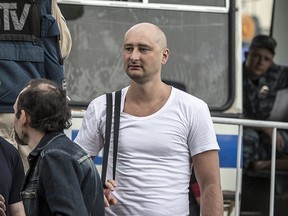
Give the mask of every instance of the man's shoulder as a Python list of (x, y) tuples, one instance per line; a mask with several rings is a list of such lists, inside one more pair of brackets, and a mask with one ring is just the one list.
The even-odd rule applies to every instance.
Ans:
[(269, 72), (270, 73), (288, 73), (288, 66), (284, 65), (276, 64), (274, 64), (270, 67)]
[(16, 148), (10, 143), (2, 137), (0, 135), (0, 142), (1, 148), (6, 150), (8, 152), (13, 153), (13, 154), (18, 152)]
[(270, 69), (268, 73), (268, 79), (271, 81), (276, 81), (277, 79), (277, 88), (280, 89), (288, 87), (288, 67), (284, 65), (280, 65), (274, 64)]
[(189, 105), (193, 105), (197, 104), (202, 105), (206, 105), (206, 103), (203, 99), (199, 98), (196, 96), (189, 93), (183, 91), (176, 88), (174, 88), (175, 96), (175, 98), (185, 104)]
[[(106, 108), (106, 94), (112, 93), (111, 94), (114, 96), (116, 92), (117, 91), (111, 91), (100, 95), (92, 100), (89, 104), (88, 109), (86, 112), (92, 109), (92, 110), (96, 111), (94, 110), (103, 110), (101, 109)], [(124, 98), (126, 94), (129, 87), (128, 86), (126, 87), (121, 89), (122, 93), (123, 94), (121, 94), (123, 98)]]
[(62, 157), (63, 160), (67, 160), (67, 158), (71, 158), (88, 156), (88, 155), (83, 148), (73, 141), (68, 137), (66, 135), (61, 137), (59, 138), (61, 139), (55, 140), (49, 145), (47, 145), (43, 153), (42, 154), (43, 156), (56, 157), (54, 158)]
[(21, 159), (18, 150), (10, 143), (4, 139), (5, 138), (0, 137), (0, 157), (2, 157), (6, 159), (6, 162), (12, 166), (16, 166), (17, 163), (22, 160)]

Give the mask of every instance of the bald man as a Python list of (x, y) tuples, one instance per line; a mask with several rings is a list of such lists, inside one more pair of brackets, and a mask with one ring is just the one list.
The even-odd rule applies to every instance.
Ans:
[[(200, 186), (201, 194), (201, 211), (203, 216), (211, 215), (216, 216), (223, 216), (223, 202), (220, 181), (220, 173), (218, 153), (219, 148), (208, 107), (205, 102), (195, 97), (162, 82), (161, 77), (162, 66), (168, 61), (170, 52), (167, 46), (167, 40), (163, 31), (156, 25), (149, 23), (140, 23), (131, 27), (125, 34), (123, 43), (122, 58), (125, 72), (131, 79), (130, 85), (122, 89), (122, 94), (117, 162), (116, 179), (112, 180), (112, 151), (110, 151), (107, 173), (107, 177), (105, 193), (106, 210), (106, 215), (134, 215), (149, 216), (153, 215), (162, 216), (172, 215), (177, 216), (189, 215), (188, 190), (191, 171), (191, 163), (194, 164), (195, 173)], [(75, 141), (85, 149), (91, 156), (96, 156), (103, 147), (105, 136), (106, 98), (104, 94), (91, 102), (85, 114), (82, 126)]]

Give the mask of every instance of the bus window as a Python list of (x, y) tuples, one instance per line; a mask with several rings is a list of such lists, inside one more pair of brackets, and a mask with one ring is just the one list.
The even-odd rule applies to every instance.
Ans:
[[(151, 22), (159, 25), (166, 34), (171, 55), (168, 62), (163, 68), (162, 79), (182, 83), (188, 92), (204, 100), (212, 111), (224, 111), (230, 108), (234, 102), (235, 88), (233, 81), (235, 75), (234, 46), (234, 27), (233, 18), (235, 10), (228, 7), (235, 7), (232, 2), (220, 0), (216, 1), (181, 1), (182, 6), (176, 5), (177, 1), (169, 0), (154, 0), (147, 4), (132, 2), (130, 7), (126, 6), (100, 6), (95, 0), (88, 4), (60, 4), (63, 14), (67, 19), (67, 23), (72, 35), (73, 43), (72, 51), (69, 57), (65, 62), (65, 70), (67, 82), (67, 93), (72, 100), (72, 104), (87, 104), (96, 97), (104, 93), (119, 89), (129, 84), (128, 78), (123, 70), (121, 58), (121, 50), (123, 35), (128, 28), (137, 22)], [(167, 4), (175, 4), (175, 10), (164, 9)], [(162, 7), (155, 8), (151, 6), (158, 5), (163, 3)], [(186, 3), (189, 10), (185, 12)], [(117, 4), (124, 3), (117, 0)], [(79, 13), (78, 17), (72, 15)], [(206, 6), (210, 2), (211, 7)]]

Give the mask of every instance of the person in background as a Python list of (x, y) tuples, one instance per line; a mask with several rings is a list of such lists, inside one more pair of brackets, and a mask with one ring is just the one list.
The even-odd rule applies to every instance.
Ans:
[[(116, 179), (112, 180), (112, 150), (110, 150), (107, 175), (106, 188), (104, 192), (106, 200), (106, 215), (137, 215), (146, 216), (189, 215), (189, 185), (191, 173), (191, 164), (192, 162), (201, 191), (201, 212), (203, 216), (223, 216), (223, 199), (220, 181), (220, 173), (218, 153), (219, 149), (210, 114), (207, 104), (201, 100), (185, 92), (168, 85), (161, 81), (162, 66), (167, 62), (170, 53), (168, 48), (165, 33), (157, 26), (150, 23), (138, 23), (130, 28), (125, 34), (123, 43), (122, 58), (125, 70), (131, 81), (129, 86), (122, 89), (122, 94), (116, 175)], [(103, 147), (105, 134), (106, 98), (104, 94), (91, 102), (86, 110), (82, 125), (75, 141), (80, 145), (92, 156), (96, 156)]]
[[(0, 135), (14, 145), (18, 149), (26, 172), (28, 169), (28, 164), (27, 157), (31, 149), (27, 146), (18, 146), (13, 137), (13, 105), (19, 93), (27, 82), (32, 79), (43, 77), (54, 81), (60, 84), (65, 85), (63, 61), (68, 58), (72, 45), (72, 41), (70, 33), (65, 20), (60, 10), (56, 0), (44, 0), (39, 3), (40, 8), (36, 7), (17, 7), (12, 9), (18, 14), (23, 14), (27, 12), (27, 18), (22, 20), (18, 25), (25, 25), (21, 30), (15, 29), (12, 24), (8, 30), (4, 25), (0, 25), (1, 34), (0, 47)], [(11, 14), (11, 22), (14, 21)], [(23, 11), (27, 9), (30, 11)], [(9, 8), (7, 10), (9, 14)]]
[(14, 105), (14, 124), (15, 138), (18, 144), (23, 145), (27, 145), (32, 150), (28, 157), (30, 167), (26, 175), (26, 178), (21, 192), (22, 198), (27, 216), (41, 215), (42, 216), (59, 215), (80, 216), (104, 216), (104, 201), (102, 184), (95, 165), (91, 158), (83, 149), (68, 138), (63, 131), (71, 126), (71, 112), (67, 102), (65, 91), (58, 84), (46, 79), (35, 79), (30, 81), (26, 87), (21, 91)]
[(0, 136), (0, 171), (1, 175), (0, 180), (0, 195), (1, 193), (0, 200), (0, 216), (6, 214), (10, 216), (25, 216), (25, 213), (23, 205), (20, 194), (21, 188), (25, 179), (25, 175), (21, 159), (19, 154), (16, 148), (10, 143)]
[[(288, 68), (286, 67), (275, 64), (273, 60), (277, 43), (272, 37), (265, 35), (259, 35), (254, 37), (250, 45), (249, 50), (245, 52), (245, 60), (243, 64), (243, 113), (245, 118), (260, 120), (274, 120), (270, 114), (275, 104), (277, 93), (282, 90), (288, 88)], [(272, 128), (264, 128), (260, 127), (256, 128), (248, 127), (244, 127), (243, 136), (243, 164), (245, 169), (250, 168), (258, 170), (266, 169), (270, 169), (271, 164), (270, 161), (271, 158)], [(287, 130), (278, 129), (277, 134), (277, 154), (276, 169), (284, 170), (288, 170), (288, 134)], [(285, 102), (288, 106), (288, 101)], [(287, 112), (287, 109), (282, 113)]]

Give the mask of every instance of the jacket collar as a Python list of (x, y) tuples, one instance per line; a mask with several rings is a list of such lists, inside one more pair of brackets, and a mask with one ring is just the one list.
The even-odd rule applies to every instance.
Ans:
[(53, 140), (57, 139), (59, 137), (64, 136), (66, 135), (62, 132), (54, 132), (47, 134), (41, 139), (39, 143), (33, 151), (29, 154), (28, 158), (33, 157), (35, 157), (40, 154), (42, 150), (46, 148), (49, 144), (51, 144)]

